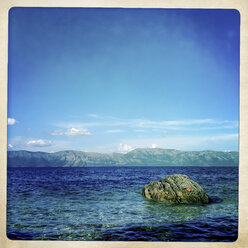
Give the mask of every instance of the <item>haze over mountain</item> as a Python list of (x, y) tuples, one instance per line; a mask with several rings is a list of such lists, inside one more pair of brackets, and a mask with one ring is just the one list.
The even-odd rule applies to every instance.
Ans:
[(238, 166), (239, 158), (239, 153), (234, 151), (222, 152), (224, 151), (213, 151), (209, 150), (203, 151), (183, 151), (171, 149), (151, 148), (138, 148), (125, 154), (121, 153), (112, 153), (108, 154), (100, 153), (76, 151), (69, 150), (52, 153), (40, 152), (33, 152), (21, 150), (19, 151), (8, 151), (8, 167), (72, 167), (95, 166)]

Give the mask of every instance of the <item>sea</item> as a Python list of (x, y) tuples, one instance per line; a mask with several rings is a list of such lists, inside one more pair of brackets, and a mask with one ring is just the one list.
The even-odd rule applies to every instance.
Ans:
[[(126, 166), (124, 167), (79, 167), (25, 168), (8, 168), (7, 181), (7, 237), (12, 240), (22, 240), (107, 241), (155, 241), (222, 242), (234, 242), (238, 236), (238, 167), (175, 167), (163, 166), (159, 167), (149, 166)], [(151, 181), (164, 179), (166, 175), (174, 174), (185, 174), (202, 186), (213, 201), (209, 204), (196, 204), (192, 205), (180, 204), (170, 204), (148, 200), (141, 194), (142, 188)]]

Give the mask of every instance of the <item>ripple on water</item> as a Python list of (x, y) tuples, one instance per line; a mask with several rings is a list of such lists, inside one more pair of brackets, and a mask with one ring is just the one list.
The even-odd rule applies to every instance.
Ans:
[[(8, 170), (7, 213), (7, 234), (10, 239), (37, 240), (131, 240), (136, 241), (140, 240), (153, 241), (233, 241), (237, 238), (238, 224), (238, 169), (234, 168), (160, 167), (127, 167), (109, 168), (94, 167), (90, 168), (42, 168), (38, 169), (26, 168), (12, 168)], [(141, 195), (142, 187), (151, 181), (162, 179), (169, 174), (186, 174), (201, 185), (214, 201), (209, 205), (177, 205), (153, 202), (146, 199)]]

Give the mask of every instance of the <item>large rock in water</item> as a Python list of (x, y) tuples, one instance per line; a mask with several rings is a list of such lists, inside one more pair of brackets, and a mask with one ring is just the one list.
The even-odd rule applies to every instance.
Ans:
[(198, 203), (205, 204), (210, 202), (210, 198), (205, 192), (200, 185), (193, 181), (186, 175), (179, 174), (177, 175), (169, 175), (163, 180), (155, 181), (150, 183), (146, 185), (142, 191), (142, 194), (147, 198), (152, 200), (159, 201), (175, 203), (179, 203), (194, 204)]

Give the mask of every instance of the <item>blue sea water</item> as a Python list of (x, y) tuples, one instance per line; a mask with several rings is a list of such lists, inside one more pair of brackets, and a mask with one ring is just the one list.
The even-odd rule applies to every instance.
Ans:
[[(220, 241), (236, 241), (238, 234), (238, 167), (84, 167), (76, 168), (69, 167), (65, 168), (8, 168), (7, 203), (7, 235), (10, 239), (19, 240), (73, 240), (126, 241)], [(142, 188), (151, 181), (163, 179), (168, 174), (185, 174), (201, 185), (214, 202), (210, 204), (202, 205), (165, 204), (148, 200), (141, 195)]]

